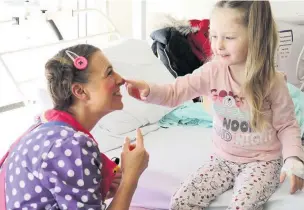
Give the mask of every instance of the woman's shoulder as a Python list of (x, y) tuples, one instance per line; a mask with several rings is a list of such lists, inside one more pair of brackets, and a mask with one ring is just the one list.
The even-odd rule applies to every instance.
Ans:
[(69, 149), (73, 147), (75, 149), (88, 147), (91, 148), (97, 152), (98, 148), (96, 143), (91, 139), (89, 135), (80, 131), (77, 131), (71, 127), (67, 126), (57, 125), (53, 125), (51, 126), (43, 126), (39, 127), (31, 132), (31, 134), (26, 138), (24, 143), (29, 146), (29, 148), (34, 147), (38, 148), (39, 146), (41, 152), (56, 150), (56, 148), (60, 148), (63, 153), (65, 148), (69, 148)]

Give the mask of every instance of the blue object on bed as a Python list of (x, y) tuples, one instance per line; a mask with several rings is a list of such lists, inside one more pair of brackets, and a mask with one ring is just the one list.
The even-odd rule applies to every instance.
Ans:
[[(186, 102), (175, 109), (166, 115), (159, 121), (159, 125), (166, 128), (176, 126), (193, 126), (212, 127), (212, 116), (205, 111), (201, 103)], [(301, 137), (304, 132), (304, 93), (300, 89), (289, 83), (287, 85), (291, 96), (294, 103), (295, 109), (296, 117), (301, 129)]]
[(159, 126), (167, 128), (167, 127), (178, 126), (193, 126), (212, 127), (212, 118), (210, 114), (209, 114), (202, 108), (202, 104), (198, 103), (186, 102), (175, 109), (166, 115), (159, 121)]
[(291, 96), (294, 103), (295, 109), (295, 111), (296, 117), (301, 129), (301, 136), (303, 135), (304, 131), (304, 94), (300, 89), (289, 83), (287, 85)]

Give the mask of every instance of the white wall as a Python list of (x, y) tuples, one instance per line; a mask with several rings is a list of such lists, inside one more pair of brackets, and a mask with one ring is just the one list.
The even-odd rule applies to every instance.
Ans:
[[(270, 1), (274, 15), (277, 19), (290, 19), (288, 20), (302, 19), (304, 25), (304, 1), (302, 0), (270, 0)], [(188, 1), (183, 1), (183, 6), (182, 4), (183, 11), (181, 16), (183, 16), (189, 18), (196, 18), (200, 19), (204, 18), (208, 18), (214, 4), (217, 0), (186, 0)], [(302, 17), (299, 16), (302, 15)]]
[(109, 15), (112, 21), (116, 26), (121, 34), (124, 36), (131, 37), (132, 35), (132, 0), (108, 0), (109, 2)]
[[(147, 0), (147, 23), (146, 32), (148, 36), (155, 27), (156, 29), (158, 25), (162, 24), (161, 21), (164, 21), (163, 17), (164, 13), (169, 14), (179, 19), (200, 19), (209, 18), (212, 9), (214, 4), (217, 0), (175, 0), (177, 1), (169, 0), (162, 0), (164, 1), (156, 0)], [(283, 20), (301, 23), (304, 24), (304, 0), (270, 0), (275, 18), (279, 20)]]
[[(160, 24), (163, 16), (159, 14), (169, 14), (179, 19), (190, 19), (194, 18), (198, 19), (209, 18), (209, 16), (214, 4), (218, 0), (146, 0), (146, 35), (149, 36), (151, 29)], [(135, 19), (140, 19), (141, 15), (136, 6), (133, 6), (144, 0), (108, 0), (108, 9), (109, 15), (112, 21), (122, 35), (128, 37), (132, 37), (134, 34), (134, 24), (139, 24), (140, 20), (136, 23)], [(277, 19), (281, 19), (294, 21), (298, 19), (304, 20), (304, 0), (293, 0), (289, 1), (285, 0), (270, 0), (271, 2), (274, 14)], [(104, 9), (104, 6), (100, 3), (103, 0), (88, 0), (90, 1), (94, 1), (96, 5)], [(92, 23), (90, 31), (98, 32), (100, 29), (94, 25), (95, 31)], [(104, 21), (96, 16), (95, 17), (90, 19), (92, 20)], [(69, 2), (71, 5), (71, 0), (60, 0), (63, 2)], [(288, 9), (286, 9), (288, 5)]]
[(163, 22), (164, 14), (166, 14), (179, 18), (179, 14), (182, 14), (182, 9), (183, 1), (181, 0), (146, 0), (146, 37), (149, 37), (150, 33), (156, 28), (158, 28), (162, 26)]
[(304, 25), (304, 9), (303, 11), (304, 5), (304, 1), (302, 0), (293, 0), (289, 1), (285, 0), (271, 0), (271, 4), (272, 8), (275, 18), (279, 19), (280, 20), (284, 20), (298, 23)]
[[(183, 17), (190, 18), (197, 18), (201, 19), (204, 18), (208, 18), (212, 8), (214, 4), (217, 0), (177, 0), (178, 3), (170, 4), (170, 6), (165, 5), (161, 8), (162, 3), (157, 0), (147, 0), (153, 3), (155, 11), (155, 7), (157, 3), (160, 12), (166, 10), (169, 12), (175, 11), (182, 19)], [(271, 5), (275, 16), (278, 18), (299, 18), (300, 15), (303, 21), (304, 15), (304, 0), (270, 0)], [(168, 3), (173, 1), (170, 0), (163, 0)]]

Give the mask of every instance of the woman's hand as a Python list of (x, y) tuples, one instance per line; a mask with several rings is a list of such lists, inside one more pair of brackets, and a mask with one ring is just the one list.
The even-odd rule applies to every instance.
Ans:
[(110, 205), (106, 210), (128, 210), (138, 182), (139, 178), (144, 170), (147, 168), (149, 160), (149, 155), (144, 147), (143, 136), (138, 128), (137, 133), (136, 145), (130, 145), (130, 140), (127, 138), (123, 146), (123, 150), (121, 156), (121, 161), (122, 179), (118, 189)]
[(122, 172), (120, 168), (118, 168), (116, 172), (112, 183), (111, 184), (110, 189), (107, 195), (106, 199), (109, 199), (114, 197), (118, 189), (121, 182), (122, 176)]
[(299, 190), (301, 191), (303, 189), (304, 185), (304, 164), (299, 159), (294, 157), (287, 158), (283, 166), (281, 175), (280, 180), (281, 183), (283, 183), (287, 175), (290, 179), (291, 186), (290, 193), (293, 194)]
[(121, 155), (122, 159), (122, 177), (123, 181), (132, 183), (137, 184), (139, 178), (143, 172), (148, 166), (149, 159), (149, 155), (145, 149), (144, 146), (143, 136), (142, 135), (140, 129), (137, 129), (137, 133), (136, 144), (134, 145), (130, 145), (130, 141), (127, 137), (123, 146), (123, 150)]

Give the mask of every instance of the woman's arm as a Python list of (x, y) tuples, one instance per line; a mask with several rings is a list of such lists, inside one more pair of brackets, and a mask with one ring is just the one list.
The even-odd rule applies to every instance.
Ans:
[(143, 141), (143, 137), (139, 129), (137, 131), (136, 145), (130, 145), (129, 139), (127, 139), (123, 147), (123, 151), (121, 156), (122, 158), (122, 169), (123, 175), (122, 181), (117, 192), (108, 209), (109, 210), (128, 210), (138, 182), (139, 178), (144, 170), (147, 168), (149, 160), (149, 155), (145, 149)]
[(137, 187), (137, 180), (135, 179), (133, 180), (122, 180), (117, 192), (108, 208), (106, 209), (109, 210), (127, 210), (129, 209), (132, 198)]

